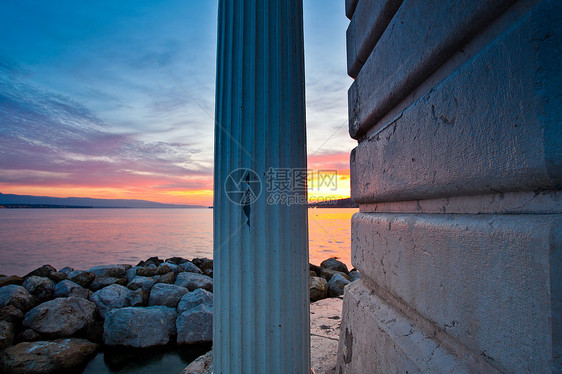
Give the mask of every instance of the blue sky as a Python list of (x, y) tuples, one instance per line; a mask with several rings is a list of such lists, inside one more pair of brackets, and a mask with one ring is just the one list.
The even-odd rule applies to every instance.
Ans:
[[(181, 203), (207, 203), (212, 185), (214, 92), (215, 78), (217, 2), (210, 0), (122, 1), (26, 1), (2, 2), (0, 9), (0, 192), (60, 196), (122, 197)], [(345, 75), (345, 32), (348, 22), (344, 15), (344, 2), (340, 0), (304, 0), (308, 143), (310, 167), (336, 168), (348, 173), (348, 154), (355, 143), (347, 136), (347, 88), (352, 80)]]

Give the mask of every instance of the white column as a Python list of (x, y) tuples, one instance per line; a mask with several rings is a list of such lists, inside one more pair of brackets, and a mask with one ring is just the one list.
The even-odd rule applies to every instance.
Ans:
[[(214, 232), (214, 318), (213, 351), (215, 373), (243, 373), (294, 374), (310, 372), (309, 303), (308, 288), (308, 238), (306, 190), (286, 185), (298, 178), (295, 169), (306, 169), (306, 159), (302, 0), (220, 0), (219, 8), (215, 141)], [(284, 192), (294, 200), (283, 203), (276, 201)]]

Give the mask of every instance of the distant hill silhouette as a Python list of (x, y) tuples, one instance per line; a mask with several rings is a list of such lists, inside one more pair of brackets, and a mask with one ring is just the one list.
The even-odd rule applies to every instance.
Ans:
[(357, 204), (350, 198), (344, 198), (346, 199), (342, 199), (326, 201), (317, 203), (312, 203), (308, 204), (309, 207), (324, 208), (358, 208), (358, 204)]
[(127, 199), (100, 199), (75, 197), (63, 198), (40, 196), (6, 194), (0, 193), (0, 207), (11, 208), (59, 208), (63, 207), (68, 208), (204, 208), (204, 206), (194, 205), (185, 205), (167, 204), (143, 200)]

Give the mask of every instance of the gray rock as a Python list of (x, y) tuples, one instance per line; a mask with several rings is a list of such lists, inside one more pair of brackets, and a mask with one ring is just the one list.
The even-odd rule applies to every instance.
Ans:
[(6, 305), (8, 306), (1, 307), (0, 310), (0, 321), (5, 321), (13, 323), (18, 323), (23, 319), (24, 315), (22, 311), (12, 305)]
[(66, 279), (66, 275), (63, 273), (59, 271), (60, 272), (54, 272), (49, 275), (49, 278), (56, 283)]
[(203, 273), (201, 269), (192, 263), (190, 262), (186, 262), (179, 265), (178, 266), (178, 272), (189, 272), (201, 274)]
[(203, 289), (197, 289), (192, 292), (190, 292), (182, 296), (177, 306), (178, 313), (182, 313), (188, 310), (194, 309), (200, 305), (206, 305), (212, 308), (213, 306), (213, 294), (210, 292)]
[(115, 284), (124, 286), (128, 283), (126, 278), (121, 278), (105, 276), (99, 276), (94, 279), (95, 280), (91, 283), (89, 288), (93, 291), (97, 291), (108, 286)]
[(134, 307), (139, 306), (145, 306), (147, 303), (150, 292), (139, 288), (139, 289), (132, 291), (131, 292), (129, 296), (130, 305)]
[(180, 374), (213, 374), (213, 361), (212, 350), (203, 355), (199, 357), (188, 365)]
[(7, 373), (20, 374), (51, 373), (74, 368), (86, 362), (98, 349), (98, 345), (83, 339), (62, 339), (50, 341), (23, 342), (6, 349), (3, 353), (2, 358), (2, 371)]
[(349, 277), (347, 274), (330, 269), (326, 268), (321, 268), (321, 275), (319, 275), (328, 281), (336, 274), (339, 274), (343, 276), (344, 278), (349, 279)]
[(41, 337), (39, 333), (38, 333), (34, 330), (30, 328), (28, 328), (23, 330), (19, 335), (18, 333), (17, 340), (20, 341), (29, 341), (27, 342), (41, 340)]
[(46, 277), (34, 276), (34, 275), (25, 279), (23, 285), (32, 295), (36, 296), (39, 301), (44, 301), (48, 300), (52, 298), (54, 294), (55, 282), (50, 279)]
[(152, 287), (150, 294), (148, 305), (150, 306), (155, 305), (161, 305), (176, 308), (181, 297), (189, 292), (185, 287), (169, 284), (157, 284)]
[(105, 344), (112, 346), (123, 346), (141, 348), (164, 345), (168, 344), (173, 336), (176, 334), (176, 313), (175, 309), (163, 306), (152, 306), (148, 307), (128, 307), (120, 309), (114, 309), (108, 314), (105, 320), (103, 338)]
[(15, 329), (13, 324), (9, 322), (5, 321), (1, 321), (0, 324), (0, 350), (9, 346), (13, 345), (14, 341), (14, 333)]
[(145, 267), (138, 268), (137, 271), (137, 275), (148, 277), (151, 277), (156, 275), (157, 274), (157, 270), (156, 266), (143, 266)]
[(134, 290), (141, 289), (146, 291), (150, 291), (150, 290), (153, 286), (155, 284), (155, 280), (153, 278), (149, 277), (140, 276), (136, 276), (127, 284), (127, 288)]
[(187, 310), (179, 315), (176, 322), (177, 334), (177, 344), (192, 344), (212, 341), (212, 327), (213, 317), (212, 308), (207, 305), (203, 304), (195, 308)]
[(16, 285), (8, 285), (0, 288), (0, 307), (11, 305), (20, 310), (24, 312), (28, 310), (34, 306), (36, 302), (33, 297), (26, 288)]
[(323, 278), (314, 276), (310, 276), (309, 279), (310, 301), (315, 301), (323, 299), (328, 296), (328, 282)]
[(334, 297), (339, 296), (344, 294), (344, 287), (351, 282), (340, 274), (335, 274), (330, 280), (328, 283), (328, 294), (330, 297)]
[(64, 274), (68, 280), (70, 274), (75, 271), (73, 268), (69, 267), (65, 267), (61, 269), (60, 268), (59, 272)]
[(213, 268), (213, 260), (206, 258), (194, 258), (192, 262), (199, 268), (204, 272), (205, 270), (210, 269), (212, 270)]
[(158, 275), (162, 275), (168, 273), (172, 271), (172, 267), (165, 263), (163, 263), (159, 265), (157, 269), (157, 273)]
[(54, 297), (77, 297), (88, 298), (90, 294), (90, 291), (73, 282), (69, 280), (63, 280), (55, 285), (54, 292)]
[(133, 280), (137, 275), (137, 269), (142, 268), (139, 266), (134, 266), (132, 267), (126, 271), (126, 277), (129, 282)]
[(161, 266), (162, 266), (166, 265), (170, 270), (177, 274), (179, 271), (178, 265), (177, 265), (173, 263), (168, 262), (164, 262)]
[(34, 270), (27, 274), (23, 277), (25, 279), (31, 276), (48, 277), (52, 273), (56, 272), (57, 270), (53, 267), (50, 265), (44, 265)]
[(160, 283), (173, 284), (176, 278), (176, 274), (172, 272), (170, 272), (163, 275), (156, 275), (155, 278), (156, 283)]
[(106, 318), (106, 317), (110, 310), (117, 308), (122, 308), (130, 305), (130, 295), (131, 291), (127, 288), (121, 285), (113, 284), (93, 293), (91, 296), (91, 300), (97, 307), (102, 318)]
[(212, 292), (213, 288), (213, 279), (205, 275), (189, 272), (183, 272), (178, 274), (176, 280), (174, 284), (185, 287), (192, 291), (198, 288), (202, 288)]
[(76, 283), (85, 288), (88, 288), (92, 282), (93, 282), (96, 277), (94, 273), (86, 271), (82, 271), (78, 270), (71, 273), (70, 274), (70, 280)]
[(358, 270), (351, 270), (349, 274), (349, 278), (350, 282), (352, 282), (356, 280), (360, 279), (360, 274)]
[(96, 277), (107, 277), (120, 278), (125, 277), (126, 273), (125, 267), (121, 265), (97, 265), (88, 270), (96, 275)]
[(172, 257), (167, 259), (166, 258), (165, 262), (170, 263), (177, 265), (179, 265), (188, 261), (187, 259), (180, 257)]
[(92, 322), (94, 318), (95, 308), (95, 304), (83, 298), (68, 297), (70, 298), (59, 298), (43, 303), (32, 309), (25, 315), (22, 325), (33, 329), (43, 335), (51, 338), (68, 337), (83, 329), (87, 324)]
[(340, 261), (335, 257), (326, 260), (321, 263), (320, 267), (322, 268), (329, 269), (347, 274), (349, 272), (347, 267), (344, 263)]

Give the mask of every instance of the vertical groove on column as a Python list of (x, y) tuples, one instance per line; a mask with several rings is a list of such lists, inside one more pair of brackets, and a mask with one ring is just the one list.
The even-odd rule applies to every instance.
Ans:
[[(215, 373), (308, 373), (310, 364), (309, 343), (307, 203), (288, 205), (267, 203), (267, 172), (269, 168), (306, 168), (306, 151), (304, 97), (304, 69), (302, 15), (302, 0), (261, 0), (233, 1), (220, 0), (219, 7), (215, 147), (214, 239), (215, 278), (214, 351)], [(225, 195), (224, 184), (229, 173), (241, 167), (255, 171), (262, 180), (262, 191), (259, 199), (248, 207), (250, 224), (242, 206), (232, 203)], [(306, 201), (306, 190), (299, 194)]]

